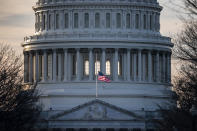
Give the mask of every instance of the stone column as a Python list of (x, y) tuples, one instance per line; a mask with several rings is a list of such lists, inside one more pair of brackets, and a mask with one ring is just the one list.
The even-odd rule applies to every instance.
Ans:
[(132, 14), (132, 28), (135, 29), (135, 23), (136, 25), (135, 20), (136, 22), (135, 17), (136, 13), (133, 9)]
[(71, 29), (72, 29), (72, 18), (73, 14), (72, 16), (72, 10), (69, 10), (68, 13), (69, 22), (67, 23), (69, 23), (68, 28)]
[(118, 48), (115, 48), (114, 61), (114, 81), (118, 81)]
[(142, 77), (144, 82), (145, 80), (146, 82), (146, 55), (148, 54), (144, 53), (146, 54), (142, 54), (142, 62), (143, 60), (142, 65), (142, 70), (143, 68), (142, 73), (143, 71), (142, 75), (143, 74), (142, 76), (144, 77)]
[(112, 11), (111, 15), (112, 15), (111, 19), (112, 17), (111, 24), (112, 29), (116, 29), (116, 12), (114, 11)]
[(164, 82), (166, 82), (166, 60), (165, 53), (164, 51), (162, 57), (163, 55), (163, 65), (162, 63), (163, 67), (162, 80)]
[(93, 50), (91, 47), (89, 50), (89, 80), (92, 81), (93, 79), (93, 72), (94, 74), (93, 67), (94, 63), (93, 56)]
[(159, 61), (160, 58), (159, 51), (157, 51), (156, 56), (156, 82), (160, 82), (160, 59)]
[(143, 15), (143, 11), (140, 11), (140, 29), (143, 30), (144, 20)]
[(148, 12), (147, 15), (147, 30), (151, 30), (150, 27), (150, 12)]
[(46, 29), (48, 32), (49, 28), (49, 12), (47, 10), (45, 18)]
[(29, 82), (32, 83), (33, 81), (33, 55), (31, 51), (29, 53)]
[(39, 53), (40, 52), (36, 51), (36, 57), (35, 64), (36, 68), (35, 69), (35, 73), (36, 75), (35, 74), (36, 78), (35, 81), (38, 82), (39, 80)]
[(137, 79), (137, 55), (135, 51), (134, 55), (133, 64), (133, 72), (134, 76), (132, 77), (134, 77), (134, 81), (138, 80)]
[(142, 49), (138, 49), (138, 81), (140, 82), (142, 79), (142, 72), (141, 68), (142, 70), (141, 65), (141, 60), (142, 62), (141, 57), (141, 53), (142, 55), (141, 50)]
[(64, 82), (68, 81), (68, 49), (64, 49)]
[(47, 64), (48, 66), (47, 61), (48, 63), (47, 54), (47, 50), (44, 50), (44, 58), (43, 62), (44, 60), (43, 65), (44, 65), (43, 68), (44, 66), (43, 73), (43, 82), (46, 82), (47, 80), (47, 70), (48, 72), (47, 67), (48, 69)]
[(62, 73), (62, 60), (61, 57), (62, 59), (61, 55), (62, 56), (60, 52), (58, 55), (58, 81), (61, 81)]
[(28, 66), (29, 68), (28, 63), (28, 53), (26, 52), (24, 52), (24, 82), (27, 83), (29, 78), (28, 75)]
[(153, 29), (154, 32), (156, 29), (156, 24), (155, 13), (152, 14), (153, 20), (152, 21), (153, 25), (152, 23)]
[(157, 31), (160, 31), (160, 13), (157, 13)]
[(152, 66), (152, 53), (150, 49), (148, 52), (148, 81), (151, 82), (152, 82), (152, 71), (153, 73)]
[[(123, 53), (123, 60), (122, 63), (123, 63), (123, 79), (124, 81), (127, 81), (127, 53)], [(130, 67), (130, 71), (131, 71), (131, 67)], [(131, 73), (130, 73), (130, 77), (131, 77)], [(131, 63), (130, 63), (130, 66), (131, 66)], [(132, 79), (130, 78), (130, 80)], [(131, 62), (131, 61), (130, 61)]]
[(77, 54), (76, 53), (77, 59), (76, 57), (77, 61), (76, 59), (77, 64), (76, 62), (77, 66), (77, 69), (76, 76), (77, 74), (76, 79), (78, 81), (82, 80), (81, 79), (81, 68), (82, 64), (81, 66), (80, 53), (80, 49), (78, 48), (77, 50), (76, 48)]
[(168, 73), (168, 77), (169, 81), (168, 79), (169, 83), (171, 83), (171, 51), (169, 54), (169, 61), (168, 65), (169, 63)]
[(53, 49), (53, 61), (52, 59), (53, 63), (53, 73), (52, 74), (53, 78), (52, 76), (53, 82), (57, 82), (56, 81), (57, 77), (56, 79), (57, 75), (57, 66), (56, 68), (57, 64), (57, 59), (56, 61), (57, 56), (56, 49)]
[(123, 20), (122, 24), (122, 28), (125, 29), (126, 29), (126, 17), (127, 15), (126, 10), (123, 10), (123, 16), (122, 20)]
[(101, 68), (102, 66), (101, 71), (103, 74), (106, 74), (106, 49), (104, 48), (102, 48), (102, 65)]
[(131, 80), (130, 75), (131, 77), (131, 63), (130, 65), (131, 61), (130, 62), (131, 58), (130, 60), (131, 51), (130, 50), (132, 49), (127, 49), (127, 81), (130, 81)]
[(68, 68), (68, 72), (66, 73), (68, 73), (67, 77), (68, 81), (71, 81), (72, 75), (71, 67), (72, 65), (71, 66), (72, 60), (71, 61), (72, 57), (71, 59), (71, 53), (68, 53), (68, 63), (67, 64)]
[(41, 31), (45, 30), (44, 29), (44, 12), (41, 12), (41, 19), (40, 17), (41, 21)]

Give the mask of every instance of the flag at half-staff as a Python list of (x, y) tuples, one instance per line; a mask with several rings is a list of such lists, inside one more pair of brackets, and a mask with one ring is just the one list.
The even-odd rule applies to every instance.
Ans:
[(98, 80), (109, 83), (110, 81), (111, 83), (111, 80), (101, 72), (99, 72), (98, 75)]

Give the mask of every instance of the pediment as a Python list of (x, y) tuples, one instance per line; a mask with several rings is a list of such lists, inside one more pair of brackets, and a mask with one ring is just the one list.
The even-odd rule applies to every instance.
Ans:
[(54, 115), (49, 119), (54, 120), (137, 120), (142, 119), (138, 116), (137, 116), (133, 113), (124, 109), (118, 107), (105, 102), (97, 99), (81, 105), (80, 105), (70, 110), (64, 111)]

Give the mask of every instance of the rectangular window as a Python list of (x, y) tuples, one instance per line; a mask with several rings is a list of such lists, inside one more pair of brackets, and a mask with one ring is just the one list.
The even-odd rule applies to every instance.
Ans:
[(100, 15), (101, 14), (97, 13), (95, 15), (95, 28), (99, 28), (100, 26)]
[(86, 12), (84, 18), (84, 22), (85, 26), (84, 24), (85, 28), (89, 28), (89, 14), (87, 13)]
[(126, 28), (130, 28), (131, 18), (130, 19), (130, 14), (127, 14), (126, 17)]
[(117, 25), (116, 23), (117, 28), (121, 28), (121, 15), (122, 14), (118, 13), (116, 15), (116, 19)]
[(138, 29), (139, 29), (139, 14), (136, 14), (135, 23), (135, 28)]
[(56, 29), (59, 29), (59, 14), (56, 14)]
[(64, 24), (65, 28), (68, 28), (69, 26), (69, 20), (68, 13), (65, 13), (65, 14), (64, 18), (65, 16)]
[(74, 16), (74, 28), (78, 28), (78, 13), (75, 13)]
[(111, 26), (111, 22), (110, 13), (107, 13), (106, 16), (106, 28), (110, 28)]

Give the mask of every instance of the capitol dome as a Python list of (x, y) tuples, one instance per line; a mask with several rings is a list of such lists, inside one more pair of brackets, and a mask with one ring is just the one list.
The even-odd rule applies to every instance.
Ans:
[[(104, 130), (128, 130), (132, 129), (141, 130), (154, 128), (146, 121), (149, 117), (156, 116), (158, 105), (162, 106), (171, 100), (171, 49), (173, 46), (171, 39), (160, 34), (160, 13), (162, 8), (156, 0), (39, 0), (33, 8), (35, 12), (35, 31), (34, 35), (24, 38), (24, 42), (22, 46), (24, 47), (24, 82), (29, 85), (37, 83), (42, 93), (40, 100), (43, 104), (43, 112), (49, 128), (58, 128), (75, 131), (82, 130), (93, 130), (97, 131)], [(108, 83), (98, 80), (98, 72), (102, 72), (110, 81)]]

